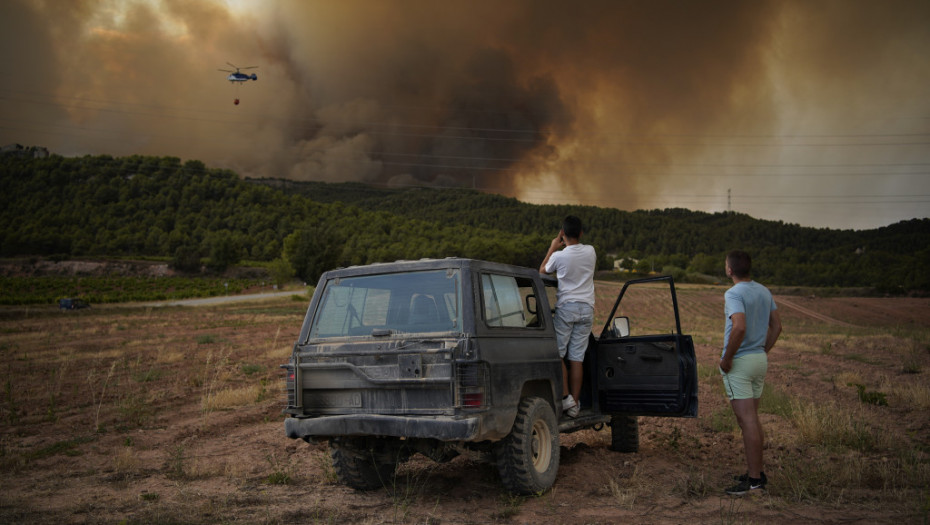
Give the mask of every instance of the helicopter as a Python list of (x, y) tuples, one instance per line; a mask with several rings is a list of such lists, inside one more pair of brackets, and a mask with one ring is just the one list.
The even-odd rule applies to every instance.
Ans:
[(224, 69), (219, 69), (217, 70), (230, 73), (226, 78), (231, 82), (244, 82), (250, 80), (257, 80), (257, 75), (253, 73), (250, 75), (241, 72), (242, 69), (255, 69), (259, 66), (252, 66), (240, 68), (228, 62), (226, 63), (235, 69), (235, 71)]
[[(251, 75), (241, 72), (241, 70), (254, 69), (258, 68), (258, 66), (241, 67), (241, 68), (231, 63), (227, 62), (227, 64), (235, 69), (235, 71), (227, 69), (217, 69), (220, 71), (230, 73), (227, 77), (231, 84), (238, 84), (246, 82), (250, 80), (255, 81), (257, 80), (257, 75), (253, 73)], [(237, 95), (234, 100), (234, 105), (238, 105), (240, 103)], [(238, 87), (237, 89), (237, 94), (238, 96)]]

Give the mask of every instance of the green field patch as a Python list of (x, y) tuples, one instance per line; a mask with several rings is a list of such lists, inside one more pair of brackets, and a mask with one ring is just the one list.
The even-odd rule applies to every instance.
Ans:
[(57, 455), (78, 456), (83, 453), (76, 448), (82, 444), (94, 441), (95, 438), (91, 436), (85, 436), (57, 442), (53, 444), (25, 454), (26, 459), (31, 460), (37, 460)]
[(0, 289), (5, 290), (0, 296), (0, 305), (43, 305), (56, 304), (60, 298), (69, 297), (79, 298), (91, 304), (175, 300), (237, 294), (250, 287), (258, 285), (258, 281), (250, 279), (228, 279), (209, 277), (79, 276), (42, 276), (20, 277), (0, 276)]

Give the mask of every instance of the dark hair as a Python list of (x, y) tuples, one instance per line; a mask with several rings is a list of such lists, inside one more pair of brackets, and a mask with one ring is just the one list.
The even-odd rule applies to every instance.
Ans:
[(562, 229), (566, 237), (574, 239), (579, 239), (583, 230), (581, 221), (578, 217), (572, 216), (567, 216), (563, 222)]
[(749, 277), (751, 270), (751, 258), (749, 254), (743, 251), (738, 250), (734, 250), (729, 252), (726, 260), (731, 270), (732, 274), (738, 278), (743, 279)]

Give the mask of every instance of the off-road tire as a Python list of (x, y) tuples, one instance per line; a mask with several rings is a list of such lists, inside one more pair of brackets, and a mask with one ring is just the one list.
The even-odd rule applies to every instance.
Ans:
[(610, 422), (611, 434), (611, 450), (618, 452), (629, 453), (636, 453), (639, 449), (639, 436), (638, 419), (634, 416), (627, 416), (613, 415)]
[(495, 447), (496, 463), (503, 485), (512, 493), (524, 495), (538, 494), (549, 489), (555, 481), (558, 469), (560, 449), (558, 425), (552, 407), (542, 399), (537, 397), (532, 397), (521, 400), (511, 433)]
[(392, 448), (387, 442), (381, 442), (374, 438), (341, 438), (330, 441), (332, 463), (339, 482), (357, 490), (368, 491), (391, 485), (399, 458), (397, 453), (392, 453)]

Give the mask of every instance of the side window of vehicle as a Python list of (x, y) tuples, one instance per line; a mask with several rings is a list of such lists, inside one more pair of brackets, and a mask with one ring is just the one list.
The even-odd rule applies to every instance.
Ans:
[(627, 317), (627, 329), (630, 336), (642, 336), (673, 333), (677, 332), (674, 305), (669, 287), (641, 284), (631, 286), (626, 290), (614, 319), (621, 317)]
[(531, 279), (510, 276), (489, 274), (482, 274), (483, 316), (487, 325), (493, 327), (540, 327), (540, 317), (536, 309), (537, 302), (535, 288)]

